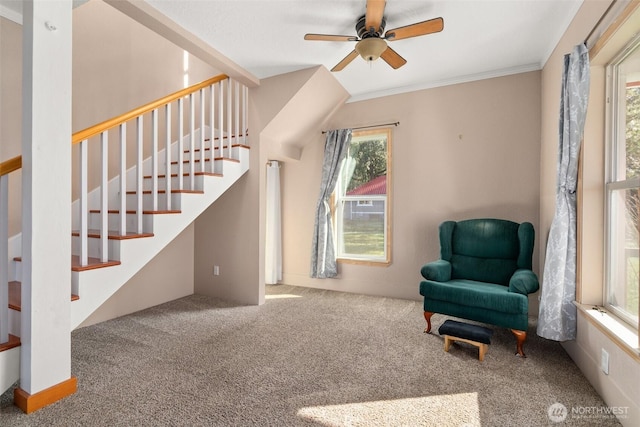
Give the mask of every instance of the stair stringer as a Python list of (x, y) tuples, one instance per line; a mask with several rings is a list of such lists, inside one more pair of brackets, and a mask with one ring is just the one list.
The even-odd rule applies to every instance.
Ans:
[(0, 394), (8, 389), (19, 379), (20, 369), (20, 346), (0, 352)]
[(81, 298), (71, 303), (71, 330), (76, 328), (163, 249), (242, 176), (249, 170), (249, 148), (238, 148), (240, 162), (225, 160), (223, 176), (203, 176), (203, 194), (179, 193), (181, 214), (169, 215), (152, 215), (154, 237), (149, 238), (124, 240), (120, 242), (116, 258), (121, 260), (121, 265), (77, 272), (72, 272), (72, 291)]

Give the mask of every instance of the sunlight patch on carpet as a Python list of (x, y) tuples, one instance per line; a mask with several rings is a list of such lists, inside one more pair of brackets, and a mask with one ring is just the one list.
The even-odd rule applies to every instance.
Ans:
[(413, 426), (418, 425), (443, 427), (448, 426), (465, 427), (480, 426), (480, 420), (477, 393), (463, 393), (459, 394), (432, 396), (392, 400), (352, 403), (337, 405), (307, 407), (299, 409), (297, 416), (329, 427), (358, 426)]

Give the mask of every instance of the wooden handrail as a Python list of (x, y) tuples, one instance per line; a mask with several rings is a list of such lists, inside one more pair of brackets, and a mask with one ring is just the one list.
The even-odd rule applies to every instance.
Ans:
[(83, 130), (77, 132), (72, 135), (72, 144), (76, 144), (80, 142), (132, 119), (192, 93), (223, 80), (228, 78), (226, 74), (222, 74), (176, 92), (125, 113)]
[(22, 156), (18, 156), (0, 163), (0, 176), (2, 176), (10, 173), (21, 168), (22, 166)]
[[(226, 74), (222, 74), (178, 91), (125, 113), (83, 130), (77, 132), (72, 135), (72, 145), (80, 142), (118, 125), (155, 109), (173, 101), (188, 95), (206, 87), (228, 78)], [(0, 176), (10, 173), (22, 167), (22, 156), (18, 156), (0, 163)]]

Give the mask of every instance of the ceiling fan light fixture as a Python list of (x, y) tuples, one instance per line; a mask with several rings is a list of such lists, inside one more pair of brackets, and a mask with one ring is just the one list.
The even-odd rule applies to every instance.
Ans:
[(366, 61), (373, 61), (379, 58), (382, 53), (387, 49), (387, 45), (384, 40), (376, 37), (371, 37), (360, 40), (356, 45), (355, 49), (360, 56)]

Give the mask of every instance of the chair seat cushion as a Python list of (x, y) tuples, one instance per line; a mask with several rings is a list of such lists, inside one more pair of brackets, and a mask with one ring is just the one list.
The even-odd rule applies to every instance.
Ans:
[(526, 296), (518, 293), (509, 292), (508, 287), (496, 284), (463, 279), (458, 279), (445, 282), (436, 282), (428, 280), (420, 282), (420, 294), (426, 298), (433, 301), (444, 301), (463, 306), (475, 307), (499, 312), (517, 314), (526, 314), (528, 311), (528, 301)]
[(448, 319), (442, 324), (438, 330), (441, 335), (447, 335), (485, 344), (490, 344), (490, 339), (493, 333), (491, 329), (482, 326), (469, 324)]

